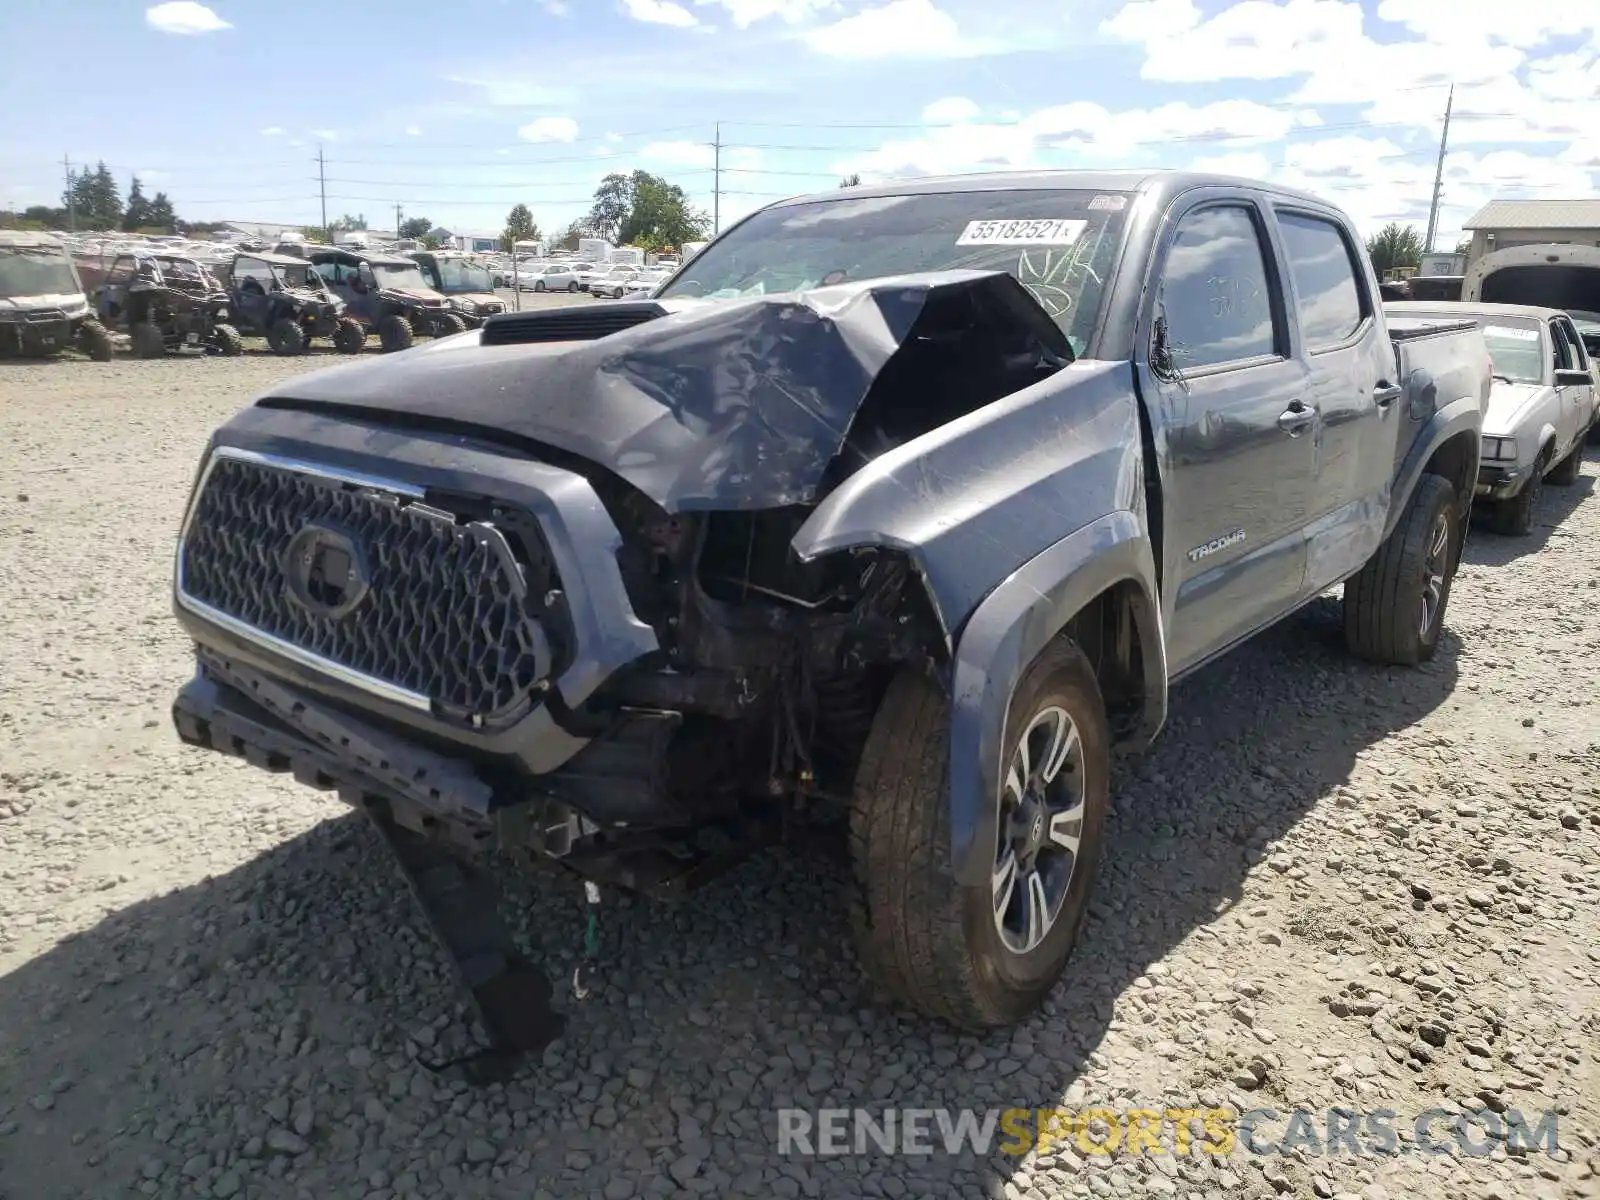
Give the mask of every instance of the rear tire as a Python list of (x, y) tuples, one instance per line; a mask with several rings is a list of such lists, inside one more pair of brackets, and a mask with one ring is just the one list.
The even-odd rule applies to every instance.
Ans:
[(342, 354), (359, 354), (364, 350), (367, 334), (365, 327), (358, 321), (352, 318), (339, 318), (332, 340), (337, 351)]
[(1343, 612), (1347, 648), (1358, 657), (1379, 663), (1413, 665), (1430, 660), (1436, 651), (1456, 567), (1459, 542), (1457, 498), (1453, 485), (1441, 476), (1423, 475), (1400, 521), (1366, 565), (1344, 585)]
[(434, 337), (445, 337), (464, 332), (467, 328), (466, 321), (457, 313), (444, 313), (438, 318)]
[(579, 291), (579, 286), (575, 281), (568, 283), (567, 290), (570, 293), (575, 293)]
[(219, 323), (213, 327), (212, 344), (219, 354), (230, 357), (242, 355), (244, 349), (243, 340), (238, 330), (229, 324)]
[(1547, 461), (1546, 452), (1541, 452), (1521, 490), (1510, 498), (1496, 502), (1491, 508), (1490, 527), (1495, 533), (1505, 536), (1525, 536), (1532, 531), (1534, 510), (1542, 493)]
[(1558, 462), (1550, 471), (1546, 477), (1546, 481), (1553, 486), (1569, 486), (1575, 483), (1579, 477), (1583, 460), (1583, 450), (1584, 442), (1581, 438), (1574, 445), (1568, 455)]
[(306, 339), (303, 331), (294, 320), (287, 318), (280, 318), (270, 325), (267, 332), (267, 338), (270, 348), (277, 354), (284, 356), (297, 356), (303, 353), (306, 347)]
[(133, 325), (130, 331), (132, 347), (136, 357), (143, 359), (153, 359), (163, 357), (166, 352), (165, 339), (159, 327), (150, 322), (140, 322)]
[(545, 282), (541, 279), (534, 282), (532, 290), (537, 293), (541, 293), (546, 291), (546, 287)]
[(111, 362), (114, 352), (114, 345), (109, 331), (96, 320), (88, 320), (81, 325), (78, 335), (80, 347), (94, 362)]
[[(1009, 787), (987, 801), (1002, 810), (996, 844), (979, 852), (993, 864), (991, 877), (965, 887), (952, 876), (948, 774), (949, 702), (937, 686), (920, 674), (905, 670), (893, 679), (871, 727), (858, 767), (851, 818), (851, 844), (858, 893), (852, 919), (859, 958), (865, 972), (889, 995), (913, 1008), (971, 1031), (1012, 1024), (1025, 1018), (1041, 1004), (1065, 968), (1087, 910), (1108, 802), (1111, 732), (1090, 662), (1074, 644), (1058, 638), (1026, 670), (1015, 689), (1002, 747), (1004, 764), (1014, 763), (1026, 734), (1041, 769), (1050, 754), (1054, 729), (1077, 731), (1076, 750), (1059, 763), (1055, 778), (1070, 790), (1058, 809), (1040, 808), (1023, 823), (1035, 839), (1030, 854), (1017, 851), (1019, 812)], [(1067, 818), (1061, 834), (1076, 838), (1077, 854), (1037, 838), (1057, 826), (1040, 812)], [(1033, 872), (1025, 864), (1044, 850), (1052, 867)], [(1042, 912), (1037, 941), (1027, 930), (1027, 915)], [(1040, 906), (1033, 908), (1034, 879), (1039, 878)], [(1008, 930), (1014, 916), (1022, 932)], [(1007, 941), (1021, 937), (1031, 948)], [(1057, 727), (1058, 712), (1070, 719)]]
[(404, 316), (392, 315), (384, 318), (379, 322), (378, 329), (381, 347), (384, 353), (402, 351), (411, 347), (414, 343), (414, 332), (410, 323)]

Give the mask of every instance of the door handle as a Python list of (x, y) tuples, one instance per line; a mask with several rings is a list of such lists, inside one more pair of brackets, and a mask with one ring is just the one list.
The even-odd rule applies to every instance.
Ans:
[(1392, 385), (1380, 380), (1373, 392), (1374, 401), (1379, 408), (1387, 408), (1404, 393), (1404, 388), (1399, 385)]
[(1317, 411), (1315, 407), (1308, 407), (1299, 400), (1295, 400), (1289, 403), (1289, 407), (1277, 417), (1277, 425), (1292, 437), (1296, 437), (1317, 418)]

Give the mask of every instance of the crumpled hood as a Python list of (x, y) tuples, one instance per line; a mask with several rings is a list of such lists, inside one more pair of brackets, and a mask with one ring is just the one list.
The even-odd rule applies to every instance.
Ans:
[(70, 314), (83, 310), (87, 307), (87, 299), (83, 294), (75, 292), (42, 294), (24, 296), (0, 297), (0, 311), (27, 312), (41, 310), (60, 309)]
[[(286, 380), (257, 404), (338, 412), (379, 422), (394, 416), (465, 434), (551, 447), (593, 462), (628, 481), (667, 510), (770, 508), (813, 500), (875, 378), (907, 338), (932, 297), (943, 296), (1019, 325), (1049, 354), (1070, 358), (1064, 335), (1023, 286), (1008, 274), (952, 271), (836, 285), (807, 292), (717, 301), (661, 302), (665, 314), (592, 340), (481, 345), (477, 330), (405, 352), (375, 357)], [(534, 320), (581, 322), (618, 309), (585, 307), (541, 311)]]
[(1497, 379), (1493, 384), (1483, 423), (1483, 431), (1486, 436), (1513, 436), (1518, 424), (1539, 398), (1551, 390), (1540, 384), (1510, 383)]

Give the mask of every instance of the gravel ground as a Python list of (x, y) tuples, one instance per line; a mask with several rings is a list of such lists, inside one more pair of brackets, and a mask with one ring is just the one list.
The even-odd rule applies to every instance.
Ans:
[[(1474, 534), (1436, 662), (1416, 672), (1356, 666), (1340, 651), (1336, 605), (1325, 600), (1177, 690), (1172, 723), (1156, 751), (1119, 768), (1111, 839), (1085, 941), (1047, 1011), (1014, 1032), (973, 1040), (884, 1008), (865, 992), (847, 944), (838, 863), (772, 853), (672, 908), (622, 902), (605, 913), (602, 986), (572, 1011), (568, 1035), (510, 1085), (475, 1091), (438, 1080), (417, 1063), (465, 1038), (459, 993), (375, 833), (333, 800), (176, 741), (166, 709), (190, 662), (168, 608), (171, 539), (204, 436), (256, 389), (314, 365), (254, 355), (243, 358), (0, 366), (0, 1196), (7, 1200), (125, 1196), (311, 1198), (738, 1196), (1348, 1196), (1463, 1200), (1600, 1195), (1600, 705), (1600, 507), (1592, 458), (1576, 487), (1548, 490), (1534, 535), (1515, 541)], [(1394, 1109), (1400, 1130), (1429, 1108), (1557, 1109), (1561, 1153), (1466, 1155), (1091, 1155), (1063, 1142), (1041, 1156), (779, 1157), (777, 1108), (1059, 1106), (1304, 1108)], [(564, 977), (581, 949), (581, 893), (569, 879), (504, 872), (503, 889), (523, 935)]]

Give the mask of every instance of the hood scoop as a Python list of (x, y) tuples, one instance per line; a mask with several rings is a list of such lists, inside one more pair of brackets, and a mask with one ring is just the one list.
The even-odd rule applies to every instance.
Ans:
[(655, 302), (609, 302), (555, 309), (547, 309), (518, 313), (504, 313), (488, 317), (481, 329), (481, 345), (506, 345), (595, 340), (636, 326), (666, 315), (667, 310)]

